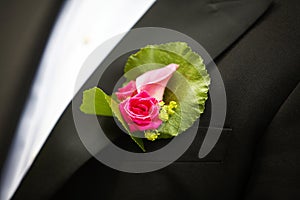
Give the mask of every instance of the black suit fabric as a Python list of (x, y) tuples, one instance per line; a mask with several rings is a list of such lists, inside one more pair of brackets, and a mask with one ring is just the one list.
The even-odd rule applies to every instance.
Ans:
[[(180, 159), (168, 167), (158, 171), (145, 174), (132, 174), (117, 172), (101, 165), (94, 159), (90, 160), (79, 170), (72, 177), (54, 198), (82, 198), (95, 199), (99, 197), (106, 199), (210, 199), (299, 199), (299, 170), (300, 164), (297, 158), (300, 154), (298, 148), (300, 143), (298, 135), (299, 131), (299, 82), (300, 78), (299, 59), (299, 19), (297, 10), (296, 1), (275, 1), (265, 15), (225, 52), (216, 59), (226, 87), (228, 106), (225, 128), (217, 145), (205, 159), (201, 160), (194, 159), (201, 143), (203, 138), (200, 131), (192, 146)], [(203, 125), (208, 117), (206, 112), (201, 118)], [(83, 187), (83, 183), (89, 185)]]

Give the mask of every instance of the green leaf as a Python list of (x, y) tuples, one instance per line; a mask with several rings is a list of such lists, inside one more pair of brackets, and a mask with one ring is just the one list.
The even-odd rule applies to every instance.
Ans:
[(101, 115), (104, 116), (112, 116), (112, 112), (109, 104), (108, 103), (107, 99), (110, 98), (107, 94), (99, 88), (95, 87), (84, 91), (83, 94), (83, 100), (81, 105), (80, 108), (81, 111), (87, 114)]
[(111, 108), (114, 115), (119, 121), (128, 133), (134, 142), (145, 152), (144, 144), (142, 138), (134, 137), (131, 132), (130, 132), (128, 127), (126, 123), (123, 119), (122, 115), (119, 109), (119, 104), (114, 100), (108, 96), (106, 96), (107, 103), (109, 104)]
[(91, 114), (105, 116), (114, 116), (118, 119), (130, 136), (139, 147), (145, 152), (145, 150), (142, 138), (138, 138), (133, 136), (130, 132), (128, 128), (126, 123), (125, 123), (119, 110), (118, 103), (115, 101), (102, 90), (99, 88), (95, 87), (90, 89), (83, 92), (83, 101), (80, 107), (81, 111), (87, 114)]
[[(177, 71), (169, 82), (167, 88), (170, 88), (165, 91), (163, 100), (167, 103), (172, 100), (176, 101), (179, 105), (175, 110), (175, 114), (171, 115), (168, 121), (163, 123), (159, 129), (161, 139), (162, 138), (168, 138), (179, 134), (191, 127), (204, 111), (206, 101), (208, 97), (207, 93), (209, 88), (210, 79), (202, 59), (199, 55), (191, 50), (187, 43), (181, 42), (173, 42), (159, 45), (149, 45), (129, 57), (124, 69), (126, 81), (133, 80), (138, 76), (145, 72), (145, 70), (155, 69), (159, 66), (160, 67), (173, 63), (179, 64), (179, 67)], [(130, 72), (135, 71), (135, 74)]]

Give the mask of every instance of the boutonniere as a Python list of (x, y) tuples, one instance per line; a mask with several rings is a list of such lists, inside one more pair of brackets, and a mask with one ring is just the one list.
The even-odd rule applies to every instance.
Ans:
[(145, 152), (143, 140), (146, 139), (152, 141), (168, 138), (176, 137), (191, 127), (204, 111), (206, 101), (208, 97), (210, 78), (200, 55), (196, 54), (185, 42), (173, 42), (159, 45), (148, 45), (129, 57), (124, 68), (124, 76), (126, 80), (113, 94), (109, 95), (99, 88), (96, 87), (83, 91), (83, 100), (79, 110), (87, 114), (91, 114), (116, 117), (127, 133), (140, 148)]

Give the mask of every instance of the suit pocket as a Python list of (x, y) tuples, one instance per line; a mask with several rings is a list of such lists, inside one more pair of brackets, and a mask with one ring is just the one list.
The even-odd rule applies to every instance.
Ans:
[[(192, 144), (188, 149), (176, 162), (212, 162), (219, 163), (223, 162), (227, 154), (227, 151), (231, 140), (232, 130), (231, 128), (222, 128), (220, 137), (209, 153), (203, 158), (199, 159), (199, 152), (205, 137), (207, 136), (206, 134), (209, 128), (205, 127), (200, 127), (199, 126), (197, 135), (194, 140)], [(218, 129), (220, 128), (216, 128), (214, 129)]]
[(211, 5), (212, 4), (221, 3), (236, 2), (241, 1), (239, 0), (210, 0)]

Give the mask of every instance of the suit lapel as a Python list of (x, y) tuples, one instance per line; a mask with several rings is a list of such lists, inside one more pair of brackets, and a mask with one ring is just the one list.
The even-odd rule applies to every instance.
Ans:
[[(158, 1), (136, 25), (135, 27), (152, 26), (163, 27), (177, 30), (190, 36), (203, 45), (214, 58), (222, 52), (248, 29), (262, 13), (266, 10), (270, 3), (270, 0), (218, 1), (189, 1), (189, 3), (177, 0), (175, 1)], [(91, 157), (85, 149), (77, 135), (75, 126), (73, 121), (71, 105), (69, 105), (60, 119), (34, 163), (22, 182), (13, 199), (21, 199), (33, 197), (40, 199), (50, 198), (66, 181), (81, 166)]]
[(1, 20), (5, 20), (1, 24), (5, 26), (1, 28), (0, 71), (0, 82), (1, 91), (0, 118), (1, 122), (0, 127), (1, 132), (0, 137), (0, 172), (8, 150), (9, 146), (13, 137), (27, 96), (37, 67), (56, 15), (59, 9), (61, 0), (47, 1), (34, 0), (30, 1), (14, 0), (16, 1), (1, 1), (0, 10)]
[(163, 27), (179, 31), (191, 37), (200, 43), (208, 52), (213, 59), (221, 53), (247, 30), (269, 6), (272, 0), (193, 0), (189, 0), (185, 2), (178, 0), (171, 1), (165, 0), (161, 0), (156, 3), (136, 25), (135, 27), (145, 27), (150, 26), (159, 27)]

